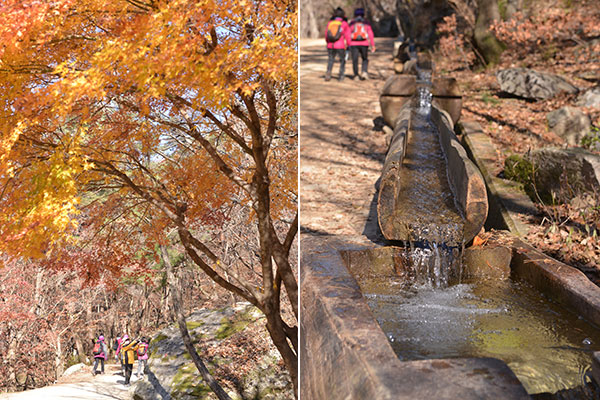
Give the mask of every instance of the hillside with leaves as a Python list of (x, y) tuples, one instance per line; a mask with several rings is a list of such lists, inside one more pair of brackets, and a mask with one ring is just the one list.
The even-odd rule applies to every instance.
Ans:
[[(497, 154), (493, 175), (505, 177), (505, 160), (512, 156), (523, 156), (536, 149), (544, 147), (568, 147), (569, 145), (548, 126), (547, 114), (567, 105), (574, 106), (582, 93), (600, 84), (600, 12), (595, 1), (538, 1), (530, 2), (508, 19), (504, 13), (506, 2), (498, 2), (503, 19), (497, 21), (489, 28), (505, 47), (497, 64), (484, 65), (469, 34), (469, 17), (459, 13), (450, 15), (437, 27), (440, 39), (435, 50), (436, 73), (456, 78), (463, 91), (463, 106), (461, 119), (477, 121), (496, 146)], [(522, 217), (530, 227), (527, 240), (548, 254), (582, 270), (596, 283), (600, 285), (600, 192), (580, 193), (570, 202), (541, 202), (535, 199), (540, 215)], [(563, 94), (547, 100), (528, 100), (510, 95), (501, 91), (495, 75), (497, 71), (514, 67), (526, 68), (559, 75), (580, 89), (578, 94)], [(593, 146), (599, 142), (600, 112), (599, 107), (581, 107), (582, 111), (591, 119), (590, 132), (577, 144), (598, 155), (598, 148)], [(560, 190), (572, 191), (567, 183)]]

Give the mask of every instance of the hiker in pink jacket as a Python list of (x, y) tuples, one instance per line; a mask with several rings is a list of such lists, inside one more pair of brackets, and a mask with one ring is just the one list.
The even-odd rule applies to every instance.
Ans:
[(148, 344), (149, 340), (145, 337), (142, 338), (138, 345), (133, 349), (137, 353), (138, 365), (138, 371), (137, 369), (136, 377), (140, 378), (144, 378), (144, 373), (147, 365), (147, 361), (149, 357), (148, 354)]
[[(365, 13), (364, 8), (357, 8), (354, 13), (354, 19), (349, 23), (350, 31), (350, 49), (353, 67), (353, 75), (352, 79), (358, 77), (362, 80), (368, 79), (368, 52), (369, 44), (371, 47), (371, 51), (375, 53), (375, 47), (373, 31), (369, 22), (364, 19)], [(359, 76), (358, 62), (359, 53), (362, 59), (362, 72)]]
[(121, 356), (121, 351), (123, 346), (123, 342), (129, 338), (127, 334), (125, 334), (121, 337), (117, 339), (117, 347), (115, 351), (115, 358), (120, 361), (121, 371), (124, 377), (125, 375), (125, 366), (123, 362), (123, 360)]
[(101, 366), (100, 374), (104, 374), (104, 367), (105, 361), (108, 357), (108, 348), (104, 340), (104, 336), (100, 335), (98, 339), (95, 343), (93, 350), (94, 362), (92, 371), (92, 375), (95, 376), (99, 362)]
[(331, 75), (336, 55), (340, 58), (340, 66), (339, 79), (341, 82), (344, 78), (345, 62), (345, 53), (350, 44), (350, 29), (346, 19), (344, 11), (339, 6), (334, 12), (334, 14), (327, 25), (325, 36), (327, 42), (328, 56), (327, 72), (324, 80), (328, 81), (331, 79)]

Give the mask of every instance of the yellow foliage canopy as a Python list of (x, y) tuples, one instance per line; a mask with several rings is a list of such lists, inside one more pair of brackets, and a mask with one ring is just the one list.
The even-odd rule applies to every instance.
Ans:
[(246, 199), (253, 206), (252, 178), (263, 164), (268, 168), (271, 196), (270, 211), (275, 218), (296, 209), (296, 148), (297, 26), (296, 3), (283, 1), (191, 0), (4, 0), (0, 9), (0, 252), (39, 257), (58, 245), (68, 244), (67, 235), (76, 231), (78, 214), (92, 203), (98, 220), (105, 221), (107, 216), (96, 207), (98, 202), (114, 206), (108, 199), (117, 196), (127, 203), (132, 224), (143, 220), (144, 207), (156, 207), (169, 222), (145, 228), (148, 237), (159, 237), (161, 231), (173, 225), (178, 211), (184, 206), (186, 220), (217, 224), (222, 217), (218, 210), (232, 200)]

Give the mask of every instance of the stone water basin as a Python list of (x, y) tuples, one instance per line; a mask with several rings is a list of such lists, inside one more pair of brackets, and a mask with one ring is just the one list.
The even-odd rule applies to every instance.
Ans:
[(384, 247), (351, 238), (313, 238), (304, 242), (313, 249), (301, 261), (302, 296), (301, 327), (302, 398), (368, 398), (389, 399), (413, 398), (462, 399), (527, 398), (533, 395), (578, 387), (592, 375), (599, 375), (595, 366), (590, 373), (594, 352), (600, 349), (600, 290), (581, 273), (540, 253), (510, 235), (500, 234), (505, 256), (493, 251), (481, 257), (486, 267), (466, 265), (462, 272), (451, 274), (449, 288), (433, 288), (415, 277), (423, 276), (406, 267), (406, 255), (398, 247)]
[[(592, 323), (559, 303), (553, 293), (543, 293), (516, 271), (511, 271), (511, 265), (506, 265), (504, 271), (487, 271), (480, 266), (466, 265), (452, 275), (450, 285), (438, 288), (434, 280), (423, 279), (423, 273), (416, 273), (410, 256), (415, 250), (385, 247), (371, 250), (365, 254), (348, 252), (344, 254), (346, 264), (359, 285), (364, 298), (399, 359), (404, 361), (430, 359), (473, 357), (492, 357), (504, 361), (516, 375), (529, 394), (550, 393), (581, 386), (590, 372), (594, 351), (600, 350), (600, 330)], [(485, 256), (475, 261), (486, 263)]]
[(426, 286), (406, 288), (399, 291), (391, 290), (396, 285), (391, 280), (387, 288), (363, 294), (373, 313), (401, 361), (437, 358), (472, 357), (493, 357), (505, 361), (530, 394), (546, 392), (552, 393), (581, 385), (592, 363), (592, 352), (600, 349), (600, 334), (594, 326), (540, 293), (525, 281), (513, 279), (491, 280), (471, 280), (445, 288), (434, 288)]

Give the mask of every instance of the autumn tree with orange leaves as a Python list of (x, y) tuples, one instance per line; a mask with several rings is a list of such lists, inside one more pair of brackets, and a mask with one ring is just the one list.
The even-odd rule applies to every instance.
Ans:
[[(297, 95), (297, 14), (295, 1), (174, 0), (4, 0), (0, 6), (0, 246), (1, 256), (44, 258), (69, 267), (69, 257), (91, 242), (103, 242), (103, 257), (87, 261), (82, 268), (121, 271), (143, 270), (149, 253), (158, 258), (164, 246), (180, 245), (198, 268), (221, 286), (259, 308), (266, 316), (268, 330), (297, 388), (297, 280), (289, 256), (297, 231)], [(243, 238), (256, 244), (255, 256), (242, 261), (257, 268), (258, 281), (250, 281), (237, 274), (222, 256), (222, 249), (204, 235), (209, 227), (219, 227), (239, 206), (248, 209), (247, 223), (255, 225), (258, 238)], [(83, 224), (97, 234), (80, 235)], [(283, 316), (285, 307), (292, 310), (290, 319)]]

